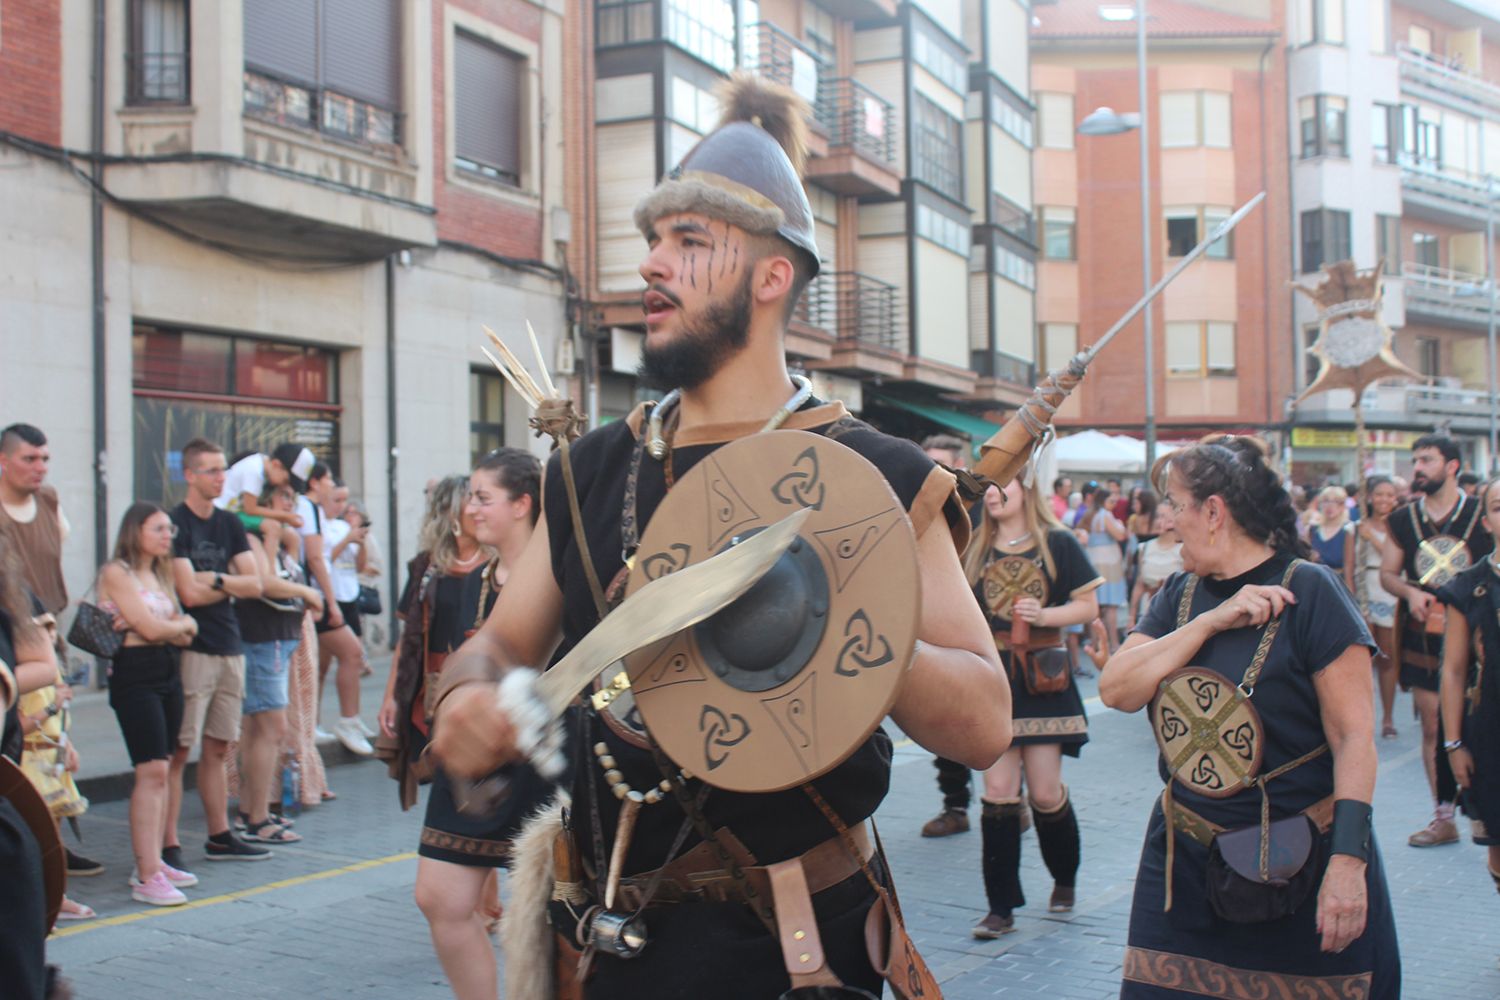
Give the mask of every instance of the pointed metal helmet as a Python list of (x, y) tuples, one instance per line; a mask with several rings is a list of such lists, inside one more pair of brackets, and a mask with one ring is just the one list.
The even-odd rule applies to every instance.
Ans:
[(720, 126), (700, 141), (635, 208), (634, 220), (643, 235), (649, 234), (657, 220), (669, 214), (697, 212), (761, 235), (776, 234), (807, 254), (814, 276), (819, 267), (812, 213), (800, 176), (805, 150), (807, 103), (793, 90), (741, 72), (732, 77), (719, 94), (724, 113)]

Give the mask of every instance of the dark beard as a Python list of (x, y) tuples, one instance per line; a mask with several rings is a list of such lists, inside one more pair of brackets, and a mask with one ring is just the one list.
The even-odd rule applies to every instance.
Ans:
[(648, 335), (643, 351), (638, 376), (649, 387), (664, 391), (696, 388), (715, 375), (731, 357), (744, 347), (748, 339), (751, 306), (750, 279), (748, 274), (737, 290), (725, 300), (705, 306), (698, 320), (690, 322), (683, 316), (680, 330), (671, 342), (653, 346)]
[(1412, 484), (1413, 488), (1427, 495), (1435, 495), (1447, 482), (1446, 476), (1441, 479), (1430, 479), (1424, 476), (1414, 478)]

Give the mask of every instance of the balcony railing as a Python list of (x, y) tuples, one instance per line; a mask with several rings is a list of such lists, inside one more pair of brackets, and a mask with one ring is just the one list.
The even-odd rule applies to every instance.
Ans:
[(828, 132), (830, 146), (849, 146), (868, 157), (886, 164), (895, 163), (896, 135), (894, 108), (892, 104), (856, 80), (844, 77), (830, 77), (823, 80), (817, 107), (819, 117)]
[(1035, 217), (1029, 212), (997, 193), (991, 192), (991, 218), (992, 224), (1034, 247), (1037, 246), (1037, 229)]
[(819, 56), (777, 25), (767, 22), (757, 22), (746, 27), (743, 57), (746, 69), (758, 75), (791, 88), (806, 100), (815, 110), (821, 94), (821, 81), (827, 67)]
[(127, 104), (132, 106), (145, 105), (186, 105), (189, 100), (190, 59), (188, 52), (140, 53), (127, 53)]
[(1472, 323), (1481, 323), (1487, 320), (1489, 305), (1489, 287), (1485, 276), (1413, 262), (1405, 262), (1402, 267), (1407, 311)]
[(317, 131), (343, 139), (372, 146), (395, 146), (400, 143), (401, 114), (395, 111), (329, 90), (302, 86), (247, 69), (243, 74), (245, 115), (283, 125)]
[(840, 339), (853, 339), (865, 344), (906, 354), (908, 341), (899, 321), (895, 286), (859, 272), (832, 271), (822, 273), (810, 283), (798, 305), (796, 317), (806, 323), (833, 333)]
[(1444, 167), (1440, 162), (1403, 152), (1398, 158), (1402, 171), (1402, 186), (1411, 193), (1481, 211), (1485, 209), (1491, 190), (1488, 177), (1451, 167)]
[(1405, 45), (1398, 45), (1397, 50), (1399, 59), (1402, 82), (1434, 91), (1436, 95), (1465, 103), (1476, 109), (1487, 109), (1492, 112), (1500, 111), (1500, 87), (1468, 71), (1456, 60), (1422, 52)]

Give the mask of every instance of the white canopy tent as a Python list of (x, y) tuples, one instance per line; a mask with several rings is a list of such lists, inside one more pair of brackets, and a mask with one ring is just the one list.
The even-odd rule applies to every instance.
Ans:
[[(1059, 438), (1051, 448), (1058, 473), (1107, 475), (1144, 477), (1148, 471), (1145, 464), (1145, 445), (1142, 440), (1123, 435), (1112, 435), (1096, 430), (1087, 430)], [(1179, 444), (1157, 441), (1157, 457), (1183, 446)]]

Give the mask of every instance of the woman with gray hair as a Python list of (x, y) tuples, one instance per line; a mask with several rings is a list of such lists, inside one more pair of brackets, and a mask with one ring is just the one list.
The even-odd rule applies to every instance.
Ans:
[(1400, 996), (1400, 965), (1389, 893), (1370, 819), (1376, 772), (1370, 663), (1374, 642), (1340, 579), (1325, 566), (1305, 562), (1292, 502), (1255, 439), (1222, 435), (1168, 456), (1153, 471), (1182, 538), (1183, 571), (1167, 579), (1135, 631), (1102, 669), (1099, 690), (1104, 705), (1130, 713), (1147, 707), (1165, 788), (1151, 815), (1138, 871), (1123, 969), (1122, 1000), (1165, 1000), (1198, 996), (1353, 996), (1389, 1000)]

